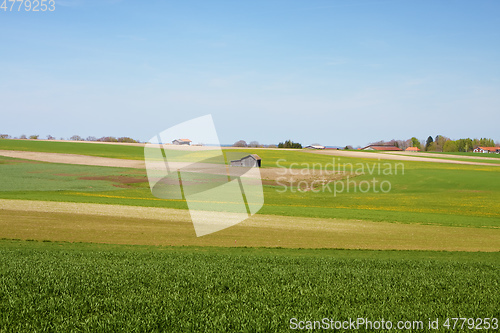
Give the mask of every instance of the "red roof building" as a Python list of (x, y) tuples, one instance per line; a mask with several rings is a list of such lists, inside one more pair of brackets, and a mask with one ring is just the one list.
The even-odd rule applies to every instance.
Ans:
[(500, 147), (476, 147), (473, 151), (473, 152), (484, 153), (500, 153)]
[(395, 146), (389, 145), (370, 145), (360, 149), (363, 150), (368, 150), (385, 151), (401, 151), (403, 150)]
[(172, 141), (172, 144), (177, 145), (190, 145), (192, 141), (188, 139), (177, 139)]

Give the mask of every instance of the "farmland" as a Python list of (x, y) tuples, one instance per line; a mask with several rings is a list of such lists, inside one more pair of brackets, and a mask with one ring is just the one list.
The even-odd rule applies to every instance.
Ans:
[[(500, 172), (500, 167), (493, 165), (467, 165), (425, 162), (395, 161), (381, 161), (365, 158), (338, 157), (298, 151), (263, 149), (247, 149), (243, 152), (259, 154), (263, 160), (263, 171), (272, 168), (277, 169), (278, 178), (268, 178), (263, 172), (264, 182), (265, 205), (259, 213), (275, 215), (349, 219), (458, 226), (497, 227), (500, 223), (498, 210), (494, 209), (500, 199), (500, 183), (496, 181)], [(164, 201), (151, 196), (145, 169), (117, 168), (47, 163), (0, 157), (2, 165), (0, 198), (9, 199), (37, 200), (130, 205), (187, 209), (185, 202), (177, 200)], [(140, 157), (142, 147), (83, 143), (73, 143), (72, 149), (68, 148), (71, 143), (41, 142), (46, 146), (50, 144), (55, 152), (65, 152), (82, 153), (80, 147), (87, 145), (97, 148), (95, 154), (101, 154), (104, 146), (111, 146), (109, 154), (100, 157), (126, 156), (135, 159)], [(316, 181), (317, 188), (306, 188), (314, 179), (301, 182), (300, 174), (319, 167), (327, 182), (332, 165), (337, 169), (346, 168), (355, 172), (358, 164), (365, 168), (365, 173), (344, 176), (324, 187)], [(370, 191), (364, 193), (351, 187), (347, 193), (349, 181), (370, 183), (375, 178), (378, 183), (390, 184), (390, 191), (386, 193)], [(298, 175), (293, 183), (279, 179), (279, 172), (288, 168)], [(388, 165), (392, 174), (385, 174), (383, 168)], [(29, 149), (34, 142), (24, 143), (25, 149)], [(366, 170), (373, 166), (376, 174), (371, 174)], [(346, 189), (340, 193), (335, 193), (342, 188)], [(378, 171), (377, 166), (382, 166), (382, 171)], [(33, 144), (34, 149), (41, 147)], [(82, 150), (86, 154), (89, 148)]]
[[(0, 256), (0, 331), (46, 330), (57, 331), (130, 331), (287, 331), (292, 317), (302, 320), (341, 319), (363, 317), (373, 320), (421, 320), (427, 322), (429, 318), (466, 317), (499, 317), (500, 214), (497, 209), (500, 198), (499, 166), (457, 164), (404, 160), (380, 160), (358, 156), (333, 156), (302, 151), (267, 149), (226, 149), (225, 154), (233, 152), (257, 153), (263, 160), (264, 205), (258, 214), (235, 226), (204, 237), (195, 237), (186, 203), (181, 200), (163, 200), (151, 196), (145, 169), (41, 162), (35, 160), (0, 156)], [(84, 143), (0, 140), (0, 150), (69, 154), (138, 161), (142, 159), (143, 147)], [(351, 182), (368, 182), (374, 179), (392, 184), (389, 192), (335, 191)], [(330, 182), (329, 188), (311, 182), (324, 176)], [(292, 170), (284, 181), (278, 177), (284, 169)], [(333, 167), (339, 172), (327, 173)], [(356, 172), (362, 165), (365, 172)]]
[(91, 156), (108, 157), (123, 159), (130, 159), (143, 160), (143, 148), (139, 146), (104, 144), (97, 144), (85, 142), (62, 142), (27, 140), (0, 140), (0, 150), (13, 150), (39, 152), (44, 152), (68, 154), (78, 154)]
[(0, 264), (0, 326), (12, 331), (30, 331), (38, 329), (57, 331), (287, 331), (290, 319), (317, 320), (328, 318), (339, 320), (362, 317), (370, 320), (421, 321), (427, 323), (428, 319), (455, 317), (491, 318), (498, 317), (499, 289), (498, 256), (493, 254), (465, 253), (327, 250), (235, 249), (196, 247), (173, 248), (15, 241), (1, 241), (0, 254), (3, 259)]

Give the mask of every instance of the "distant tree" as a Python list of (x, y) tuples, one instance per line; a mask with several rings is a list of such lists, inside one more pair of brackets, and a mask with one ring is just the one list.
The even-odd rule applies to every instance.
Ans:
[(278, 147), (274, 144), (271, 144), (267, 145), (267, 148), (276, 148)]
[(492, 139), (485, 138), (481, 138), (479, 141), (480, 146), (491, 147), (495, 146), (494, 140)]
[(496, 141), (495, 144), (496, 147), (500, 147), (500, 141)]
[(432, 137), (433, 136), (429, 136), (427, 139), (425, 147), (426, 152), (427, 151), (429, 151), (429, 147), (434, 141)]
[(233, 147), (248, 147), (247, 143), (245, 142), (247, 141), (241, 140), (238, 141), (233, 144)]
[(436, 144), (436, 151), (443, 151), (445, 143), (450, 140), (450, 139), (446, 137), (441, 135), (437, 135), (436, 138), (435, 142)]
[(409, 139), (407, 140), (396, 140), (397, 144), (397, 148), (398, 147), (403, 150), (404, 150), (409, 147), (411, 147), (411, 140)]
[(39, 137), (39, 135), (31, 135), (30, 134), (29, 139), (33, 140), (37, 140)]
[(26, 135), (24, 134), (23, 134), (18, 138), (21, 139), (27, 139)]
[(78, 135), (72, 135), (74, 136), (70, 137), (70, 140), (75, 141), (84, 141), (84, 139)]
[(255, 148), (260, 146), (259, 142), (257, 141), (252, 141), (248, 144), (248, 148), (249, 147)]
[(412, 147), (418, 147), (416, 148), (421, 149), (421, 145), (419, 140), (415, 137), (410, 138)]
[(456, 140), (457, 147), (459, 152), (468, 152), (474, 149), (474, 143), (472, 139), (468, 138), (465, 139), (462, 139)]
[(89, 136), (84, 140), (89, 141), (97, 141), (97, 138), (93, 136)]
[(443, 147), (443, 151), (446, 152), (458, 152), (458, 147), (456, 142), (451, 140), (447, 140), (449, 141), (446, 141)]
[(427, 145), (426, 151), (436, 151), (437, 147), (436, 143), (434, 141), (430, 143), (428, 147)]
[(344, 148), (344, 150), (353, 150), (353, 147), (350, 145), (346, 145)]
[(109, 136), (107, 137), (102, 137), (97, 140), (97, 141), (102, 142), (118, 142), (118, 141), (115, 137)]
[(285, 142), (281, 142), (278, 144), (278, 148), (293, 148), (298, 149), (302, 148), (302, 145), (300, 143), (296, 143), (290, 140), (286, 140)]
[(47, 140), (55, 140), (56, 138), (50, 135), (47, 135)]
[(137, 141), (129, 137), (121, 137), (117, 139), (118, 142), (127, 143), (137, 143)]
[(0, 134), (0, 139), (10, 139), (11, 138), (10, 135), (6, 134)]

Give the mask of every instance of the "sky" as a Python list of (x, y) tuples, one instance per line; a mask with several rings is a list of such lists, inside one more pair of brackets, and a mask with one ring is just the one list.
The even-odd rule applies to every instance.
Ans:
[(0, 9), (0, 132), (14, 136), (35, 134), (67, 138), (73, 135), (88, 136), (126, 136), (145, 141), (167, 128), (197, 117), (212, 114), (221, 144), (229, 144), (242, 140), (271, 144), (290, 139), (304, 145), (316, 143), (332, 146), (362, 146), (379, 140), (404, 139), (443, 135), (453, 139), (487, 137), (500, 141), (500, 1), (444, 1), (322, 0), (168, 1), (56, 0), (54, 12), (11, 11)]

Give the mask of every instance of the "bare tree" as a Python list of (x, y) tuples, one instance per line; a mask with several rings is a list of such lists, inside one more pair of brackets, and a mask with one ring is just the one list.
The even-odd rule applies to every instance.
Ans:
[(260, 146), (259, 142), (257, 141), (252, 141), (248, 144), (248, 148), (249, 147), (255, 148)]
[(56, 138), (50, 135), (47, 135), (47, 140), (55, 140)]
[(248, 147), (247, 143), (245, 142), (247, 141), (241, 140), (238, 141), (233, 144), (233, 147)]
[(9, 139), (12, 137), (10, 135), (6, 134), (0, 134), (0, 139)]
[(107, 137), (102, 137), (98, 139), (97, 140), (97, 141), (104, 142), (118, 142), (118, 141), (115, 137), (109, 136)]
[(436, 146), (436, 151), (442, 152), (444, 147), (445, 143), (450, 140), (450, 139), (446, 137), (441, 135), (437, 135), (435, 140)]
[(424, 151), (426, 146), (426, 141), (425, 139), (421, 139), (420, 141), (420, 145), (423, 152)]
[(84, 139), (78, 135), (72, 135), (74, 136), (70, 137), (70, 140), (75, 141), (84, 141)]
[(404, 150), (411, 146), (411, 140), (396, 140), (397, 146), (398, 147), (403, 150)]
[(26, 135), (24, 134), (23, 134), (18, 138), (21, 139), (27, 139)]

